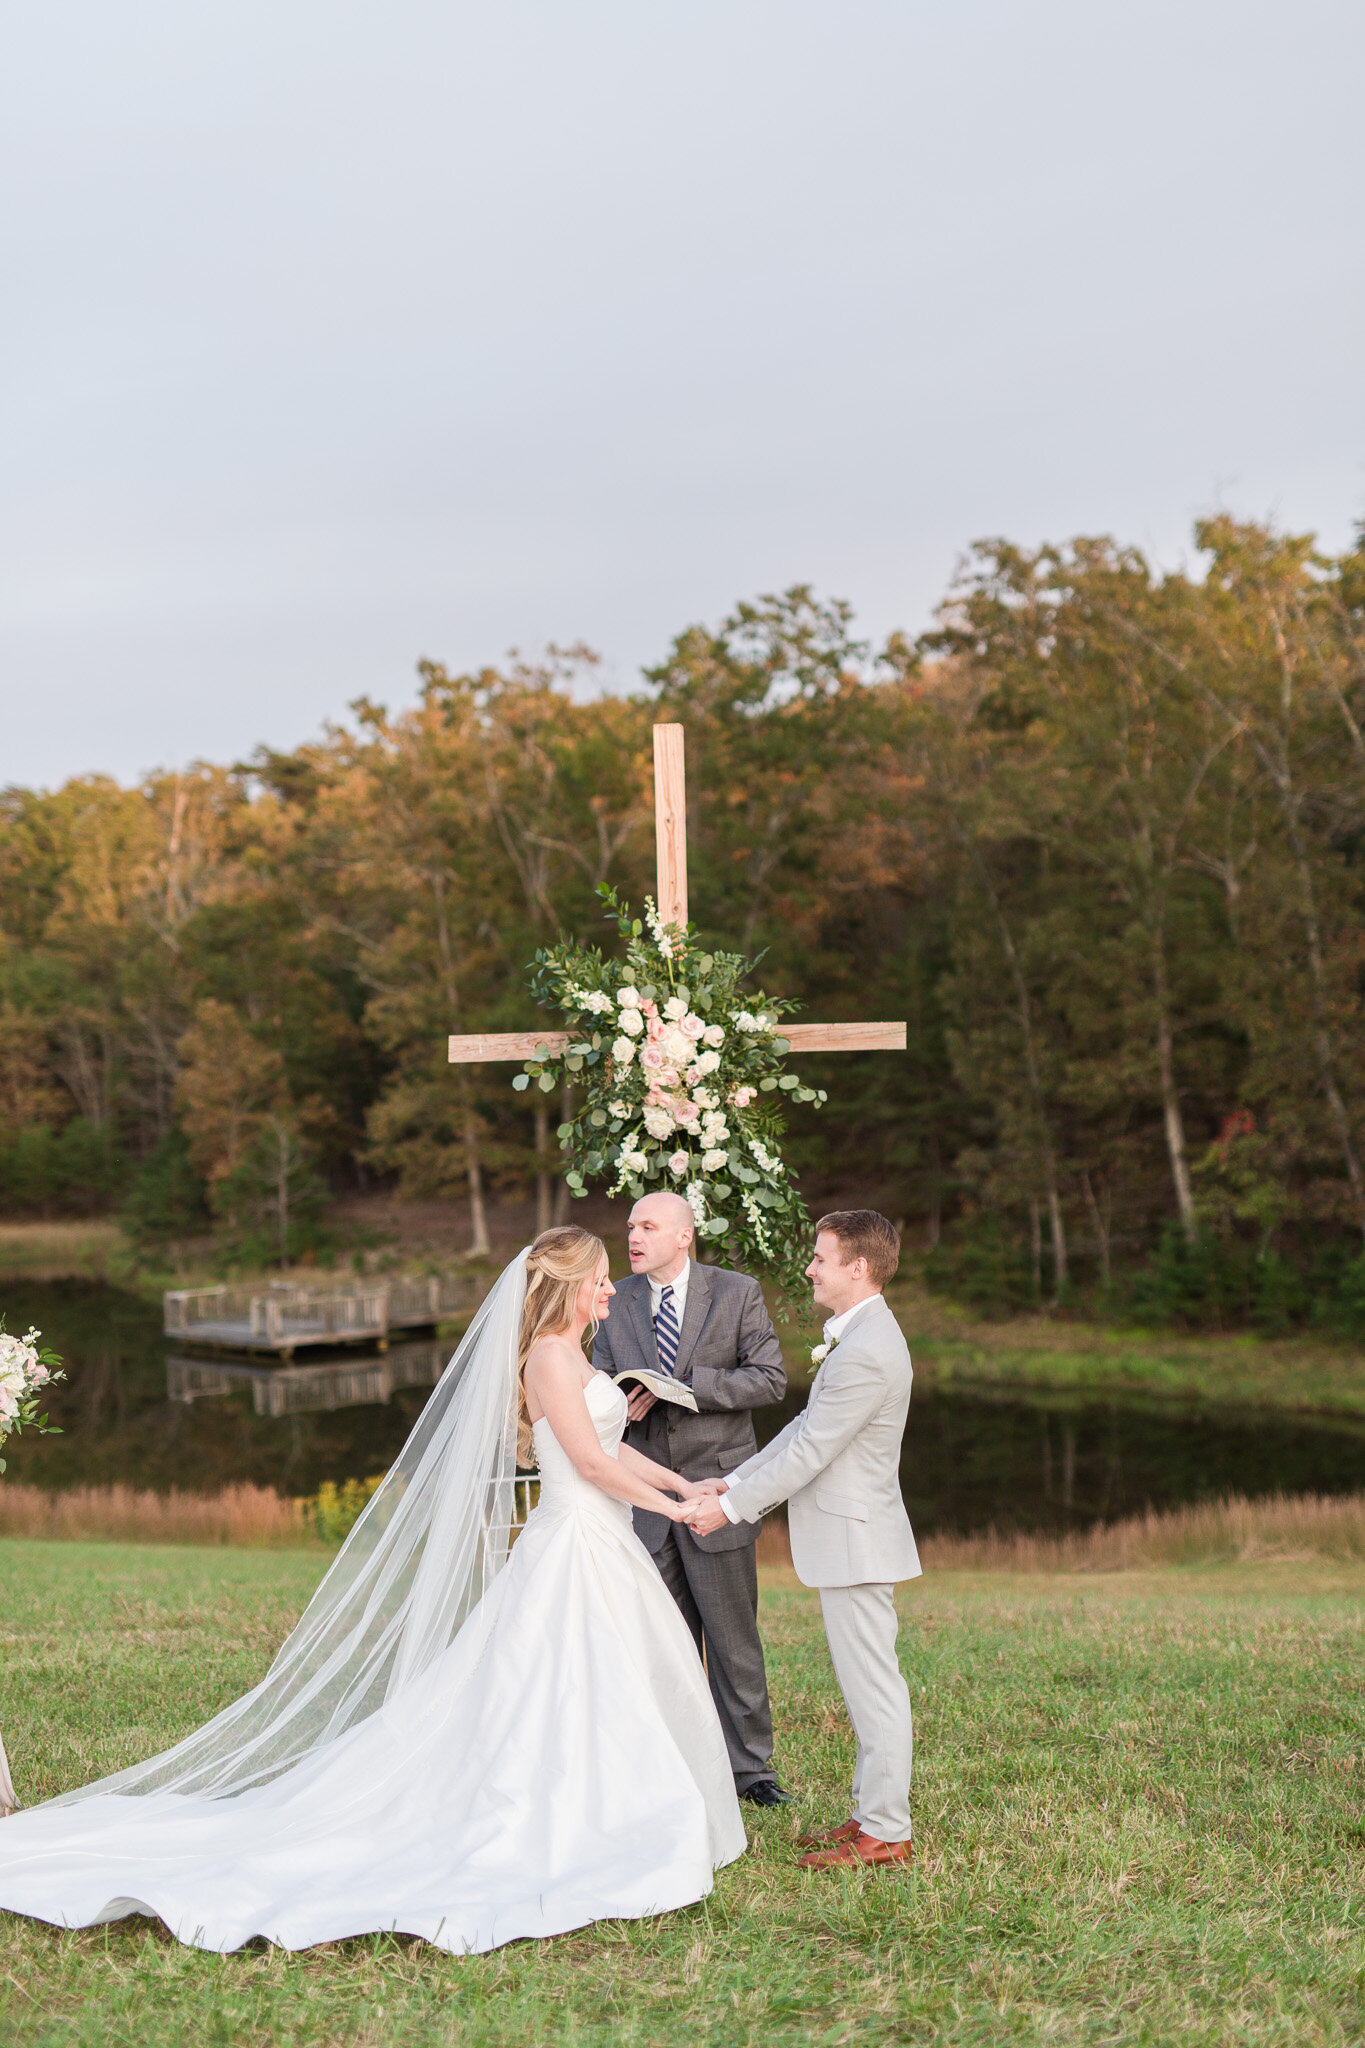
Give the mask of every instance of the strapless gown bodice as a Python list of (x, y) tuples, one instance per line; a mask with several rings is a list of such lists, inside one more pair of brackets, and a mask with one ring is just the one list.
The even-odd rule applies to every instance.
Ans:
[[(545, 1522), (567, 1513), (587, 1514), (626, 1529), (633, 1527), (630, 1505), (615, 1499), (581, 1476), (557, 1440), (547, 1419), (535, 1421), (532, 1429), (540, 1482), (537, 1515)], [(603, 1451), (616, 1458), (627, 1422), (627, 1398), (604, 1372), (595, 1372), (584, 1390), (585, 1401)]]
[[(94, 1796), (72, 1807), (40, 1806), (0, 1822), (0, 1906), (73, 1927), (140, 1912), (158, 1915), (180, 1940), (223, 1952), (259, 1936), (288, 1949), (379, 1931), (414, 1933), (455, 1952), (483, 1951), (513, 1939), (556, 1935), (600, 1918), (652, 1916), (698, 1900), (712, 1889), (713, 1871), (747, 1846), (723, 1736), (695, 1644), (652, 1559), (633, 1532), (631, 1510), (579, 1475), (544, 1420), (534, 1426), (542, 1493), (503, 1570), (443, 1655), (376, 1714), (267, 1784), (230, 1799), (174, 1794)], [(584, 1393), (602, 1447), (615, 1457), (626, 1422), (626, 1398), (599, 1372)]]

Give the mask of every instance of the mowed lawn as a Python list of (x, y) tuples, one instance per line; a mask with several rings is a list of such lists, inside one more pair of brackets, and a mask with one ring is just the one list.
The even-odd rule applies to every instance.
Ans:
[[(655, 1922), (598, 1926), (558, 1940), (460, 1961), (398, 1936), (289, 1956), (259, 1946), (225, 1959), (179, 1948), (146, 1919), (71, 1935), (0, 1915), (0, 2038), (8, 2048), (190, 2044), (711, 2043), (760, 2048), (772, 2043), (1358, 2043), (1365, 2035), (1363, 1566), (1304, 1562), (1051, 1579), (945, 1573), (904, 1589), (902, 1649), (916, 1707), (918, 1861), (913, 1874), (826, 1878), (797, 1871), (791, 1838), (801, 1825), (844, 1817), (852, 1749), (811, 1596), (786, 1577), (767, 1582), (763, 1609), (784, 1776), (800, 1796), (786, 1813), (753, 1815), (751, 1852), (699, 1907)], [(27, 1802), (165, 1745), (255, 1679), (322, 1569), (319, 1553), (0, 1542), (0, 1722)]]

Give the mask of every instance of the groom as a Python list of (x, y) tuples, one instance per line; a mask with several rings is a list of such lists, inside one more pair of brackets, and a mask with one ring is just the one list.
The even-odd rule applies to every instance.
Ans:
[(913, 1378), (907, 1344), (881, 1292), (896, 1271), (900, 1248), (894, 1226), (873, 1210), (831, 1212), (816, 1225), (815, 1253), (807, 1270), (816, 1304), (828, 1310), (823, 1356), (805, 1410), (756, 1455), (711, 1485), (690, 1525), (701, 1538), (724, 1525), (749, 1526), (785, 1500), (788, 1504), (793, 1564), (802, 1583), (818, 1588), (831, 1655), (857, 1741), (852, 1819), (802, 1842), (813, 1851), (799, 1860), (814, 1869), (905, 1864), (912, 1858), (909, 1792), (912, 1761), (912, 1707), (898, 1660), (894, 1584), (921, 1571), (899, 1484), (899, 1460)]
[[(691, 1387), (699, 1412), (661, 1401), (639, 1387), (630, 1392), (628, 1442), (655, 1462), (690, 1480), (708, 1479), (738, 1466), (756, 1450), (751, 1410), (782, 1399), (787, 1387), (781, 1351), (756, 1280), (742, 1274), (690, 1262), (693, 1214), (682, 1196), (660, 1191), (640, 1198), (631, 1211), (628, 1244), (632, 1275), (618, 1283), (611, 1316), (597, 1331), (592, 1363), (613, 1375), (636, 1367), (669, 1374)], [(723, 1728), (738, 1795), (754, 1804), (777, 1807), (788, 1800), (772, 1769), (772, 1720), (757, 1620), (756, 1525), (717, 1522), (706, 1538), (695, 1538), (686, 1526), (636, 1508), (635, 1524), (704, 1656), (713, 1699)]]

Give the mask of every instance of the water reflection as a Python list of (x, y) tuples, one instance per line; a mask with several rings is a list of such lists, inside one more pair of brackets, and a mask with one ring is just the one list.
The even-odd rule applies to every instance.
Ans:
[(394, 1346), (384, 1355), (300, 1366), (266, 1367), (225, 1363), (192, 1357), (168, 1356), (165, 1363), (167, 1397), (188, 1404), (206, 1398), (249, 1391), (255, 1415), (271, 1417), (389, 1403), (397, 1388), (434, 1387), (449, 1359), (450, 1347), (436, 1341)]
[[(67, 1359), (70, 1378), (50, 1403), (64, 1436), (10, 1440), (10, 1477), (52, 1487), (115, 1482), (204, 1490), (247, 1479), (294, 1494), (314, 1492), (323, 1480), (369, 1476), (393, 1461), (447, 1360), (451, 1342), (398, 1344), (387, 1353), (278, 1367), (198, 1358), (164, 1349), (158, 1306), (96, 1283), (14, 1284), (4, 1288), (11, 1329), (36, 1323)], [(1149, 1404), (934, 1392), (921, 1381), (916, 1391), (902, 1462), (902, 1484), (918, 1529), (1062, 1528), (1232, 1492), (1343, 1492), (1365, 1488), (1365, 1425)], [(766, 1442), (805, 1399), (798, 1393), (779, 1406), (755, 1412), (760, 1440)]]

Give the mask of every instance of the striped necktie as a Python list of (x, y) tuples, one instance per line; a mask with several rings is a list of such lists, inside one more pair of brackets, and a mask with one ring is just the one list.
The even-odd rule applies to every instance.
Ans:
[(662, 1288), (655, 1324), (656, 1345), (661, 1367), (671, 1376), (675, 1376), (676, 1362), (680, 1333), (671, 1283)]

